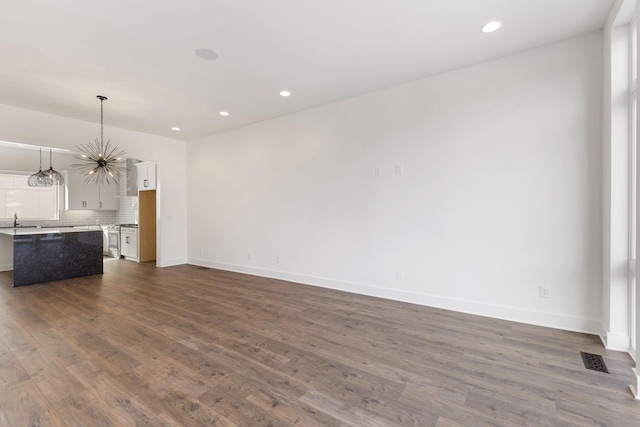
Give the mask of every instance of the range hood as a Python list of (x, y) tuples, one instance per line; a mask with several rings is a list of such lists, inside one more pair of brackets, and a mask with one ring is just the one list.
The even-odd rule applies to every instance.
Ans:
[(126, 196), (133, 197), (138, 197), (138, 168), (134, 165), (142, 161), (136, 159), (126, 158)]

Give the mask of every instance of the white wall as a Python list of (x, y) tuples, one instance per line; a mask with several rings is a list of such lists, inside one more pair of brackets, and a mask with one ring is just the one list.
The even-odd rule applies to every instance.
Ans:
[[(127, 156), (147, 160), (154, 160), (158, 162), (158, 179), (160, 202), (158, 230), (158, 266), (165, 266), (184, 263), (186, 259), (187, 238), (186, 233), (186, 142), (108, 126), (104, 126), (104, 139), (110, 139), (113, 144), (127, 151)], [(0, 104), (0, 140), (71, 149), (78, 145), (87, 143), (99, 136), (100, 124), (82, 121), (8, 106)], [(0, 147), (0, 163), (2, 163), (3, 147)], [(54, 167), (58, 168), (55, 163), (54, 153)]]
[[(601, 33), (596, 33), (441, 75), (193, 141), (188, 142), (188, 262), (229, 269), (560, 328), (592, 332), (598, 332), (601, 313), (602, 242), (601, 217), (601, 119)], [(539, 298), (539, 285), (550, 287), (550, 299)], [(382, 175), (375, 177), (374, 166), (381, 166)], [(398, 279), (398, 270), (404, 270), (404, 279)], [(401, 165), (402, 174), (396, 174), (396, 165)]]

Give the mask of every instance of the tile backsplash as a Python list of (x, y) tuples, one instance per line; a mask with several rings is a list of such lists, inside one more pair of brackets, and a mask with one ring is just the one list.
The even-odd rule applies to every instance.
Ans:
[(138, 196), (132, 197), (126, 195), (127, 191), (126, 179), (122, 179), (120, 184), (119, 191), (119, 209), (116, 213), (115, 224), (138, 224)]
[[(34, 226), (38, 225), (43, 226), (60, 226), (83, 225), (91, 225), (114, 224), (116, 219), (117, 211), (104, 211), (82, 210), (72, 210), (68, 211), (60, 210), (60, 220), (23, 220), (18, 217), (18, 223), (23, 226)], [(0, 222), (0, 226), (9, 226), (13, 225), (12, 221)]]

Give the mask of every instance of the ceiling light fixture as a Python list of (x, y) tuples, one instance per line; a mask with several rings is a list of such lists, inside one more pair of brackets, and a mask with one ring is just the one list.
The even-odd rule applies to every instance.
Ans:
[(52, 149), (50, 149), (50, 168), (46, 171), (45, 172), (50, 180), (52, 185), (64, 185), (64, 179), (63, 175), (59, 172), (53, 169), (52, 164)]
[(229, 116), (230, 114), (230, 113), (225, 111), (221, 111), (219, 114), (222, 116)]
[(288, 97), (292, 94), (288, 91), (281, 91), (280, 94), (283, 97)]
[(182, 130), (178, 127), (172, 127), (171, 130), (175, 131), (179, 131)]
[(97, 184), (106, 182), (109, 186), (111, 178), (116, 185), (119, 177), (124, 171), (123, 166), (121, 165), (125, 151), (120, 150), (116, 147), (110, 148), (110, 140), (107, 141), (106, 146), (103, 142), (103, 103), (108, 97), (98, 95), (97, 97), (101, 103), (101, 130), (100, 141), (96, 137), (95, 142), (75, 147), (83, 154), (75, 156), (84, 163), (78, 164), (73, 164), (72, 166), (79, 169), (81, 174), (85, 174), (85, 184), (92, 181)]
[(53, 184), (47, 173), (43, 172), (41, 169), (41, 153), (42, 149), (40, 147), (40, 164), (39, 171), (33, 174), (28, 177), (28, 186), (33, 187), (51, 187)]
[(493, 21), (488, 23), (482, 28), (482, 32), (486, 33), (490, 33), (495, 31), (499, 29), (501, 26), (501, 22), (497, 21)]

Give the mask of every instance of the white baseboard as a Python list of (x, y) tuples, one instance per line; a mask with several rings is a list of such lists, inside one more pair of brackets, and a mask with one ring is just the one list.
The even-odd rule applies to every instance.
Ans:
[(13, 270), (13, 264), (0, 264), (0, 271), (9, 271)]
[(157, 266), (158, 267), (167, 267), (179, 265), (186, 264), (188, 263), (186, 258), (181, 258), (177, 259), (174, 259), (158, 261)]
[(636, 368), (632, 368), (632, 383), (629, 387), (635, 399), (640, 400), (640, 371)]
[(386, 288), (382, 288), (370, 285), (285, 272), (210, 261), (196, 258), (188, 258), (187, 263), (195, 265), (284, 280), (309, 285), (317, 286), (360, 294), (444, 309), (528, 324), (552, 328), (598, 335), (600, 330), (600, 321), (595, 319), (587, 319), (558, 314), (490, 304), (472, 301), (456, 299)]
[(630, 337), (627, 335), (617, 334), (610, 332), (606, 332), (604, 336), (602, 334), (601, 337), (603, 343), (607, 349), (617, 351), (630, 352)]

